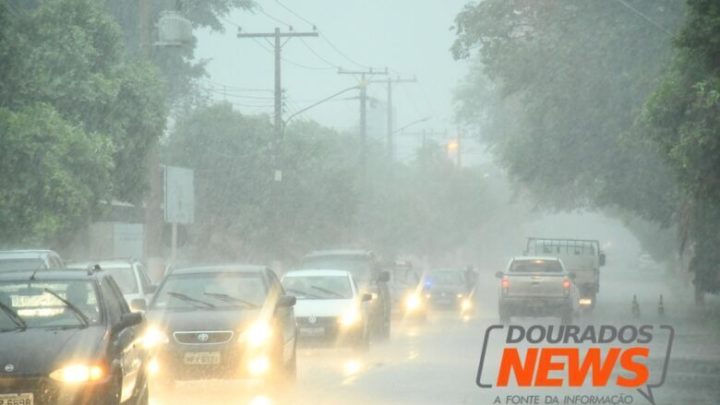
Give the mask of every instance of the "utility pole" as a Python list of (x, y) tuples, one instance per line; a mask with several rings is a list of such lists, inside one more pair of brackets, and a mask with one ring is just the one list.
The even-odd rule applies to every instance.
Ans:
[[(296, 37), (319, 37), (319, 32), (281, 32), (279, 28), (275, 28), (274, 32), (270, 33), (243, 33), (239, 27), (237, 37), (240, 38), (261, 38), (266, 39), (270, 38), (274, 39), (274, 121), (273, 162), (275, 166), (275, 181), (281, 181), (282, 173), (280, 169), (278, 160), (279, 156), (279, 148), (283, 132), (282, 105), (283, 98), (281, 69), (282, 61), (281, 52), (284, 45), (290, 39)], [(283, 43), (282, 38), (287, 38)]]
[(393, 102), (393, 84), (406, 83), (416, 83), (418, 78), (414, 77), (412, 79), (402, 78), (398, 76), (397, 78), (388, 77), (386, 81), (370, 81), (370, 83), (387, 83), (387, 124), (386, 126), (388, 154), (390, 161), (394, 161), (395, 157), (394, 131)]
[(274, 132), (271, 149), (271, 163), (274, 170), (273, 176), (274, 184), (270, 189), (270, 194), (272, 213), (271, 237), (275, 240), (275, 259), (279, 260), (284, 253), (284, 242), (281, 236), (282, 204), (282, 189), (281, 185), (283, 174), (282, 168), (283, 162), (281, 146), (284, 131), (283, 122), (283, 101), (282, 78), (282, 58), (281, 54), (282, 48), (290, 39), (297, 37), (318, 37), (319, 33), (315, 31), (311, 32), (291, 32), (282, 32), (276, 27), (273, 33), (243, 33), (239, 27), (237, 37), (254, 39), (261, 38), (267, 40), (271, 38), (274, 39), (274, 118), (273, 122)]
[(365, 71), (353, 71), (342, 69), (338, 69), (338, 74), (360, 76), (359, 91), (360, 89), (360, 129), (361, 151), (361, 167), (364, 175), (366, 170), (367, 148), (367, 86), (369, 83), (366, 78), (367, 76), (378, 75), (388, 75), (387, 67), (385, 70), (375, 70), (371, 68)]

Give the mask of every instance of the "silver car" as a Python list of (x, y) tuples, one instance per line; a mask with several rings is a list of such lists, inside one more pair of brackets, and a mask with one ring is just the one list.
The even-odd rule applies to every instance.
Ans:
[(113, 259), (111, 260), (103, 260), (71, 263), (66, 267), (73, 269), (84, 269), (91, 268), (97, 265), (105, 271), (110, 273), (120, 288), (127, 302), (133, 311), (144, 310), (155, 292), (157, 286), (153, 284), (148, 276), (144, 266), (140, 261), (133, 259)]

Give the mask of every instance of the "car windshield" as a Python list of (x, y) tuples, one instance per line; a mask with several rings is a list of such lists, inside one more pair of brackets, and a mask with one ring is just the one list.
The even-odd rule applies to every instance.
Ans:
[(287, 276), (283, 279), (282, 283), (286, 291), (290, 294), (294, 295), (299, 299), (349, 299), (353, 298), (353, 293), (349, 278), (345, 275), (333, 276), (324, 275), (322, 276)]
[(0, 282), (0, 305), (5, 308), (4, 315), (0, 313), (0, 330), (7, 330), (12, 329), (19, 323), (10, 316), (15, 314), (27, 328), (80, 327), (98, 323), (101, 319), (96, 290), (92, 282), (75, 280), (69, 281), (4, 281)]
[(267, 287), (260, 273), (207, 272), (209, 273), (202, 273), (175, 275), (170, 275), (162, 285), (151, 305), (151, 309), (182, 310), (207, 309), (213, 310), (218, 309), (251, 309), (260, 308), (263, 304), (267, 295)]
[(435, 272), (430, 272), (426, 277), (425, 282), (426, 286), (432, 286), (436, 285), (441, 286), (460, 286), (464, 284), (463, 273), (458, 271), (439, 271)]
[(510, 267), (510, 273), (558, 273), (563, 271), (561, 264), (556, 260), (515, 260)]
[(304, 259), (301, 267), (307, 269), (329, 269), (349, 271), (357, 283), (365, 283), (370, 281), (372, 269), (370, 260), (366, 256), (354, 255), (329, 255), (325, 256), (312, 256)]
[(41, 268), (45, 268), (45, 263), (42, 259), (38, 258), (0, 258), (0, 272), (7, 271), (32, 271)]
[(138, 286), (136, 278), (132, 267), (128, 265), (129, 266), (118, 267), (114, 267), (102, 268), (109, 272), (117, 283), (123, 294), (133, 294), (138, 292)]

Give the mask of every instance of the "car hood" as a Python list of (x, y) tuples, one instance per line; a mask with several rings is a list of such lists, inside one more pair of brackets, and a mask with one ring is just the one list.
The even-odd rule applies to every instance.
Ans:
[(295, 315), (298, 317), (303, 317), (314, 316), (318, 317), (339, 316), (351, 309), (355, 305), (353, 299), (298, 299), (294, 308)]
[[(109, 338), (105, 328), (100, 326), (91, 326), (83, 329), (27, 329), (0, 333), (0, 375), (30, 375), (47, 374), (67, 363), (73, 361), (90, 361), (98, 359), (100, 348), (105, 346)], [(10, 373), (6, 372), (4, 367), (11, 363), (15, 369)]]
[(260, 310), (256, 309), (234, 309), (232, 310), (202, 310), (180, 311), (165, 311), (151, 310), (146, 313), (148, 324), (159, 328), (167, 332), (184, 331), (216, 331), (224, 330), (241, 331), (258, 318), (260, 314)]

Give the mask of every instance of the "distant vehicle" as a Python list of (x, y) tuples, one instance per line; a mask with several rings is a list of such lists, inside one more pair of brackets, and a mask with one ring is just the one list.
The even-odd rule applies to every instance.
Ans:
[(113, 259), (71, 263), (67, 265), (68, 268), (79, 269), (86, 269), (98, 266), (112, 275), (120, 288), (126, 300), (133, 311), (145, 310), (152, 297), (152, 295), (157, 288), (150, 280), (142, 263), (135, 259), (130, 258), (128, 259)]
[(65, 267), (62, 259), (59, 254), (51, 250), (7, 250), (5, 251), (0, 251), (0, 272), (11, 271), (27, 271), (55, 269), (61, 269)]
[(131, 312), (113, 278), (105, 271), (93, 272), (70, 270), (52, 271), (0, 272), (0, 357), (3, 366), (0, 370), (0, 404), (56, 404), (148, 404), (148, 385), (145, 372), (147, 356), (146, 351), (135, 341), (142, 328), (143, 314)]
[(605, 253), (600, 250), (600, 246), (598, 240), (557, 239), (537, 238), (530, 237), (527, 241), (525, 255), (536, 256), (556, 257), (561, 259), (566, 269), (576, 275), (574, 282), (579, 291), (581, 307), (589, 309), (594, 308), (600, 285), (600, 267), (604, 266), (606, 261)]
[(461, 269), (435, 269), (426, 273), (423, 278), (423, 287), (428, 297), (430, 304), (433, 309), (449, 309), (458, 310), (463, 313), (471, 312), (473, 305), (471, 294), (472, 290), (466, 278), (466, 271)]
[(297, 302), (294, 309), (300, 339), (322, 339), (342, 343), (349, 343), (355, 347), (364, 348), (369, 347), (370, 333), (368, 321), (369, 303), (373, 297), (369, 294), (360, 294), (358, 289), (349, 272), (340, 270), (298, 270), (286, 273), (282, 279), (282, 283), (287, 293), (296, 296)]
[(364, 250), (339, 250), (325, 250), (312, 252), (303, 258), (299, 267), (301, 269), (329, 269), (350, 271), (357, 285), (361, 294), (371, 294), (374, 299), (370, 302), (369, 315), (370, 329), (374, 336), (378, 336), (383, 339), (390, 338), (391, 324), (392, 299), (388, 284), (390, 277), (389, 273), (383, 269), (378, 259), (372, 252)]
[(148, 328), (143, 337), (144, 345), (150, 349), (152, 357), (150, 368), (154, 371), (150, 381), (169, 388), (178, 380), (254, 378), (277, 381), (294, 379), (296, 374), (296, 326), (293, 309), (297, 298), (285, 294), (279, 280), (272, 270), (263, 266), (225, 265), (173, 269), (161, 283), (147, 310)]
[(388, 284), (391, 293), (393, 314), (399, 315), (408, 318), (426, 319), (428, 311), (428, 302), (426, 294), (423, 290), (421, 282), (422, 277), (419, 271), (413, 267), (412, 263), (407, 261), (396, 261), (390, 271), (390, 280)]
[(517, 257), (510, 260), (505, 272), (499, 272), (495, 275), (501, 279), (499, 298), (499, 315), (502, 322), (509, 322), (512, 316), (555, 316), (560, 317), (563, 323), (571, 323), (578, 310), (578, 293), (572, 279), (576, 276), (566, 270), (561, 260), (553, 257)]

